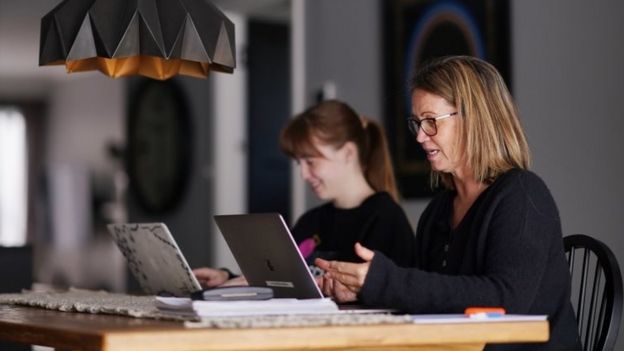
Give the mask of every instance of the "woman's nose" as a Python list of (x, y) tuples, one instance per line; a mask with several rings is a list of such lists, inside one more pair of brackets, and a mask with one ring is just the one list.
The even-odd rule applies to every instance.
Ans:
[(301, 162), (299, 166), (300, 170), (300, 175), (303, 180), (306, 180), (310, 178), (310, 172), (309, 168), (305, 162)]
[(416, 139), (418, 143), (422, 143), (430, 138), (423, 130), (423, 129), (419, 127), (416, 135)]

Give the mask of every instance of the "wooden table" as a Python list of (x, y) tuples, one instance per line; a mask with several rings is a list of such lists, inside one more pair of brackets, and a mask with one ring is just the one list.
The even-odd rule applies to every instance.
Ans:
[(527, 342), (536, 342), (549, 340), (548, 321), (538, 321), (450, 324), (413, 324), (358, 326), (234, 329), (186, 328), (180, 323), (112, 316), (62, 312), (17, 306), (0, 305), (0, 340), (30, 344), (50, 346), (62, 350), (109, 351), (124, 350), (131, 351), (252, 350), (471, 350), (481, 350), (486, 343)]

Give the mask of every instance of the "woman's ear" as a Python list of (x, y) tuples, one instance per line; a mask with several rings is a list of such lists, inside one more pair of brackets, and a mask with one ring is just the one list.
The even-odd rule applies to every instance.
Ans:
[(348, 141), (343, 145), (342, 150), (344, 152), (345, 158), (348, 163), (358, 162), (358, 151), (357, 147), (354, 142)]

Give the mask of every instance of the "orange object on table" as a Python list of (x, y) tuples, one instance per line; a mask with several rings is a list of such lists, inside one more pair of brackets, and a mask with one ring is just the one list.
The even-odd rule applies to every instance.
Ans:
[(470, 307), (465, 309), (464, 314), (470, 317), (496, 317), (500, 316), (505, 315), (506, 312), (504, 308), (500, 307)]

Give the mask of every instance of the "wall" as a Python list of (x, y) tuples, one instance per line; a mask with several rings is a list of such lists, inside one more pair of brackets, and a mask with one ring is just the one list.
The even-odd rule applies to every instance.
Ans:
[(589, 10), (584, 0), (550, 2), (534, 1), (513, 2), (514, 91), (525, 125), (534, 157), (534, 168), (546, 180), (559, 204), (565, 233), (586, 233), (602, 239), (624, 259), (624, 241), (618, 238), (624, 210), (620, 200), (624, 197), (624, 184), (620, 180), (624, 169), (621, 152), (624, 148), (624, 140), (621, 136), (624, 124), (621, 102), (624, 101), (624, 70), (620, 67), (624, 59), (624, 46), (622, 42), (624, 26), (619, 14), (624, 13), (624, 3), (615, 1), (597, 3)]
[[(563, 234), (584, 233), (604, 241), (615, 253), (622, 269), (624, 266), (624, 241), (622, 235), (624, 184), (621, 179), (624, 169), (622, 150), (624, 150), (622, 101), (624, 101), (624, 46), (622, 42), (624, 26), (621, 16), (624, 11), (624, 1), (602, 1), (589, 3), (581, 0), (537, 1), (513, 1), (512, 13), (514, 93), (523, 117), (534, 158), (534, 170), (544, 178), (558, 203), (563, 225)], [(615, 349), (624, 349), (624, 325), (622, 325)]]
[[(102, 147), (107, 141), (123, 142), (125, 94), (124, 80), (113, 80), (97, 72), (68, 75), (67, 79), (58, 81), (49, 92), (50, 108), (48, 126), (47, 153), (46, 158), (49, 164), (69, 163), (81, 164), (100, 172), (107, 170), (109, 161)], [(57, 69), (63, 70), (62, 66)]]
[[(380, 8), (375, 0), (316, 0), (305, 2), (305, 89), (303, 94), (306, 107), (314, 103), (316, 95), (326, 82), (335, 84), (335, 97), (350, 103), (359, 113), (379, 120), (382, 110), (380, 96), (382, 95), (381, 64), (382, 57), (379, 48), (381, 37), (381, 23)], [(309, 191), (305, 193), (305, 209), (318, 204), (317, 198)], [(293, 218), (297, 218), (301, 211), (295, 203)], [(294, 177), (299, 177), (295, 172)]]
[(39, 223), (41, 231), (35, 245), (35, 279), (42, 282), (91, 288), (105, 288), (117, 291), (124, 289), (125, 261), (102, 226), (94, 230), (97, 214), (93, 210), (93, 195), (97, 195), (98, 189), (107, 188), (116, 167), (115, 162), (107, 153), (107, 144), (112, 143), (123, 143), (125, 94), (124, 81), (111, 79), (97, 72), (71, 75), (62, 80), (50, 82), (45, 94), (49, 107), (46, 124), (44, 173), (47, 187), (47, 196), (39, 208), (46, 213), (39, 217), (45, 219), (46, 223)]

